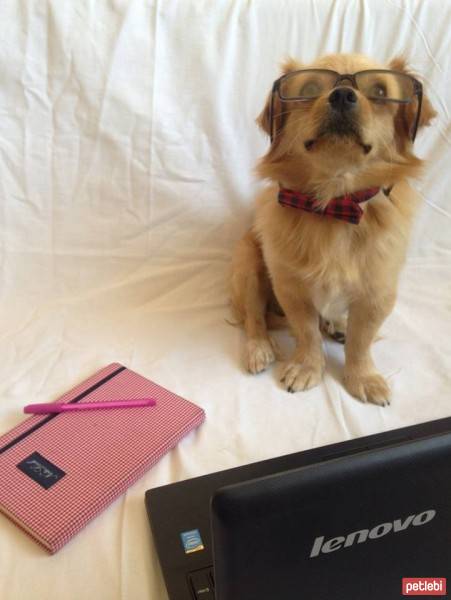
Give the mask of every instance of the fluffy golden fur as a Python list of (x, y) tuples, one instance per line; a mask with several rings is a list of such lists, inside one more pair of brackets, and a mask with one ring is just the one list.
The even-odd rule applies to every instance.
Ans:
[[(246, 367), (252, 373), (259, 373), (275, 360), (277, 352), (267, 330), (282, 323), (284, 313), (297, 342), (294, 354), (284, 367), (281, 377), (282, 385), (291, 392), (309, 389), (321, 381), (325, 363), (322, 348), (321, 327), (331, 334), (346, 332), (344, 385), (351, 394), (363, 401), (383, 405), (389, 403), (390, 391), (385, 379), (377, 372), (370, 354), (370, 347), (382, 323), (394, 307), (399, 273), (403, 264), (412, 223), (419, 201), (406, 180), (419, 175), (423, 163), (413, 153), (409, 134), (415, 114), (415, 106), (372, 102), (355, 89), (358, 101), (356, 116), (359, 135), (325, 134), (310, 149), (305, 142), (315, 136), (331, 112), (327, 94), (307, 103), (275, 101), (275, 123), (277, 134), (268, 152), (258, 164), (257, 174), (271, 183), (257, 198), (254, 224), (235, 248), (232, 264), (231, 292), (233, 309), (247, 336)], [(358, 225), (278, 205), (277, 198), (279, 186), (316, 195), (322, 206), (336, 196), (374, 186), (393, 187), (388, 197), (381, 191), (371, 200), (361, 205), (365, 213)], [(384, 67), (360, 55), (332, 55), (321, 58), (309, 66), (331, 69), (341, 73), (354, 73), (364, 69), (385, 68), (407, 72), (403, 59), (396, 59)], [(424, 98), (419, 128), (429, 124), (435, 113), (428, 100)], [(269, 99), (257, 122), (269, 134)], [(282, 68), (285, 73), (306, 67), (290, 59)], [(371, 146), (371, 151), (364, 153), (363, 145)]]

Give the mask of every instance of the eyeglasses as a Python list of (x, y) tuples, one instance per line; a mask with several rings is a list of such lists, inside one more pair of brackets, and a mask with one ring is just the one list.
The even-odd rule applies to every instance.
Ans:
[(364, 95), (371, 101), (379, 103), (389, 103), (408, 104), (418, 99), (417, 113), (412, 131), (412, 142), (415, 138), (421, 111), (422, 97), (422, 83), (408, 74), (390, 70), (366, 70), (351, 74), (340, 74), (332, 70), (322, 69), (304, 69), (285, 74), (273, 83), (270, 110), (271, 142), (273, 138), (274, 100), (276, 93), (282, 102), (306, 102), (311, 101), (331, 91), (340, 84), (344, 82), (350, 84)]

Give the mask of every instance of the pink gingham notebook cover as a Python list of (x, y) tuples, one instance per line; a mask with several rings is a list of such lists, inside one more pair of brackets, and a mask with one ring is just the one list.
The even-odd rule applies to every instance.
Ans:
[[(95, 411), (82, 411), (58, 414), (53, 418), (41, 415), (33, 415), (0, 438), (0, 465), (2, 476), (0, 491), (0, 510), (10, 518), (50, 552), (55, 553), (90, 521), (135, 482), (185, 435), (204, 421), (205, 415), (201, 408), (117, 363), (113, 363), (59, 398), (56, 402), (91, 401), (106, 401), (125, 398), (154, 397), (157, 402), (156, 406)], [(36, 451), (66, 474), (47, 490), (16, 466)]]

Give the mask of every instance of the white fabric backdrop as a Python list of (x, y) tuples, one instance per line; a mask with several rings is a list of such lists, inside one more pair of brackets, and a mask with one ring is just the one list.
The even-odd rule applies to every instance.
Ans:
[[(0, 596), (3, 600), (166, 599), (143, 504), (144, 491), (150, 487), (261, 459), (451, 414), (451, 317), (450, 84), (451, 0), (128, 0), (4, 0), (0, 5), (0, 197), (1, 251), (0, 292), (0, 432), (22, 420), (21, 408), (25, 403), (49, 401), (108, 362), (117, 360), (205, 407), (208, 421), (57, 555), (50, 558), (4, 518), (0, 516)], [(360, 404), (348, 396), (339, 383), (343, 348), (326, 341), (327, 374), (321, 387), (300, 395), (288, 395), (278, 386), (274, 370), (253, 378), (242, 370), (243, 333), (227, 325), (227, 274), (232, 246), (250, 222), (252, 197), (257, 187), (251, 169), (268, 142), (253, 124), (283, 57), (290, 53), (306, 62), (329, 51), (361, 51), (383, 61), (403, 52), (424, 79), (439, 116), (434, 126), (418, 137), (417, 152), (432, 159), (425, 178), (416, 185), (426, 199), (415, 230), (396, 308), (384, 326), (383, 339), (374, 346), (375, 360), (393, 386), (394, 402), (388, 410)], [(293, 344), (284, 332), (277, 337), (287, 353)]]

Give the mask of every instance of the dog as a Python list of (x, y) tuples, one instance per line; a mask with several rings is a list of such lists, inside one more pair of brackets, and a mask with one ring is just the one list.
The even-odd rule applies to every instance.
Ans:
[(246, 367), (251, 374), (261, 372), (276, 360), (277, 350), (267, 330), (287, 322), (296, 340), (296, 350), (281, 372), (281, 383), (288, 392), (309, 390), (321, 381), (325, 365), (321, 330), (345, 343), (344, 387), (356, 398), (382, 407), (390, 403), (390, 388), (373, 363), (370, 348), (381, 325), (394, 307), (399, 275), (405, 259), (410, 230), (419, 202), (407, 179), (421, 175), (423, 162), (413, 154), (413, 140), (417, 130), (429, 124), (436, 114), (420, 83), (409, 71), (404, 58), (395, 58), (385, 67), (357, 53), (324, 56), (307, 66), (290, 59), (284, 63), (281, 77), (276, 81), (257, 122), (271, 139), (269, 150), (258, 163), (257, 175), (269, 183), (257, 197), (254, 223), (235, 247), (232, 260), (231, 303), (234, 314), (246, 333)]

